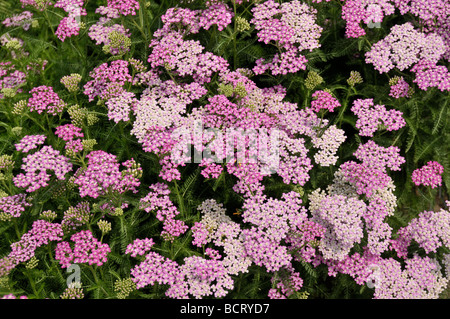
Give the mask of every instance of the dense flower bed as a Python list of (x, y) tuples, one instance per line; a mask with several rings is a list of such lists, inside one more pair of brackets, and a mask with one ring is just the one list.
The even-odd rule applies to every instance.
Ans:
[(449, 107), (450, 75), (450, 3), (445, 0), (200, 0), (171, 1), (117, 0), (8, 0), (1, 3), (0, 76), (0, 295), (4, 298), (68, 299), (139, 298), (271, 298), (275, 299), (338, 298), (447, 298), (450, 275), (450, 154)]

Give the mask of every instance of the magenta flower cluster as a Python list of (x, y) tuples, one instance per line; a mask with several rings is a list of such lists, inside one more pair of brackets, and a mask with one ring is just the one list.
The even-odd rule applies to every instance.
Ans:
[(442, 165), (435, 161), (429, 161), (428, 163), (417, 169), (413, 171), (411, 177), (414, 184), (418, 186), (421, 185), (428, 186), (432, 188), (436, 188), (442, 184), (442, 174), (444, 169)]
[(73, 244), (73, 249), (70, 242), (62, 241), (57, 244), (55, 251), (55, 259), (59, 261), (61, 265), (61, 268), (65, 268), (69, 266), (73, 263), (77, 264), (80, 263), (85, 263), (89, 265), (93, 265), (102, 266), (107, 260), (107, 256), (111, 249), (107, 243), (102, 243), (93, 236), (92, 232), (88, 230), (83, 230), (71, 236), (70, 239)]

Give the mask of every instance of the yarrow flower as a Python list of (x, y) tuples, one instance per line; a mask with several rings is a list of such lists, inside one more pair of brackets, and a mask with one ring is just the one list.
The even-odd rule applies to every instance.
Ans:
[(29, 11), (23, 11), (23, 12), (17, 15), (15, 15), (9, 18), (7, 18), (1, 23), (7, 27), (21, 27), (26, 31), (28, 31), (31, 25), (31, 21), (33, 16), (33, 13)]
[(0, 197), (0, 220), (9, 220), (12, 218), (16, 218), (20, 217), (23, 212), (25, 211), (26, 207), (32, 206), (28, 199), (26, 194), (18, 194), (15, 195)]
[(425, 60), (435, 64), (441, 59), (446, 50), (445, 44), (440, 36), (433, 33), (428, 34), (415, 30), (411, 22), (395, 25), (391, 28), (390, 33), (384, 39), (373, 44), (371, 50), (366, 53), (366, 63), (370, 63), (374, 65), (375, 69), (381, 73), (385, 73), (396, 67), (401, 71), (411, 67), (420, 61)]
[(64, 180), (67, 173), (72, 170), (72, 165), (69, 161), (69, 159), (61, 155), (59, 151), (54, 149), (50, 146), (44, 146), (38, 151), (24, 158), (21, 168), (26, 172), (17, 174), (13, 179), (14, 184), (18, 187), (25, 188), (27, 192), (33, 192), (48, 185), (51, 176), (47, 171), (53, 171), (58, 180)]
[(153, 245), (155, 244), (152, 238), (146, 238), (142, 239), (135, 239), (132, 243), (128, 245), (125, 251), (126, 254), (130, 254), (131, 256), (132, 257), (141, 256), (145, 254), (149, 251), (150, 251)]
[(44, 144), (45, 141), (47, 137), (44, 135), (25, 135), (27, 136), (23, 137), (19, 143), (15, 144), (16, 150), (21, 152), (23, 153), (27, 153), (31, 150), (35, 149), (40, 145)]
[(252, 70), (257, 74), (261, 74), (269, 70), (275, 75), (281, 74), (294, 73), (300, 70), (305, 70), (307, 60), (300, 52), (304, 50), (311, 50), (320, 47), (318, 40), (323, 29), (315, 23), (317, 10), (306, 4), (296, 0), (279, 4), (271, 0), (258, 4), (252, 9), (253, 15), (251, 22), (258, 31), (258, 40), (267, 44), (270, 42), (275, 43), (281, 51), (281, 53), (276, 53), (272, 59), (267, 61), (263, 58), (257, 60), (256, 65)]
[(45, 111), (49, 114), (54, 115), (61, 113), (66, 106), (66, 103), (54, 92), (52, 87), (44, 86), (39, 86), (34, 88), (29, 92), (32, 96), (28, 101), (28, 106), (31, 111), (35, 111), (39, 114)]
[[(75, 178), (74, 183), (79, 186), (80, 196), (83, 197), (88, 196), (94, 198), (101, 196), (109, 192), (117, 192), (120, 194), (129, 190), (135, 192), (137, 187), (140, 185), (139, 178), (130, 174), (124, 174), (120, 169), (120, 165), (115, 155), (100, 150), (90, 152), (86, 157), (88, 161), (86, 169), (82, 169), (79, 175)], [(128, 166), (129, 161), (121, 164)]]
[(358, 118), (356, 122), (356, 126), (359, 130), (359, 135), (364, 136), (373, 136), (373, 133), (379, 129), (381, 124), (386, 130), (390, 131), (397, 130), (406, 125), (406, 122), (402, 116), (403, 112), (396, 110), (386, 110), (385, 106), (376, 104), (374, 105), (373, 99), (358, 99), (353, 102), (351, 110)]
[(420, 185), (429, 186), (432, 188), (436, 188), (442, 184), (442, 175), (444, 169), (442, 165), (435, 161), (429, 161), (427, 164), (413, 171), (411, 177), (414, 184), (418, 186)]
[(85, 263), (92, 265), (102, 266), (107, 260), (107, 254), (112, 251), (107, 243), (102, 243), (94, 237), (91, 231), (85, 230), (72, 235), (70, 239), (73, 243), (73, 250), (69, 242), (64, 241), (57, 244), (55, 251), (55, 259), (59, 261), (63, 269), (69, 266), (73, 263)]
[(324, 90), (319, 90), (321, 91), (317, 91), (312, 94), (313, 100), (311, 103), (311, 108), (314, 112), (318, 112), (322, 109), (326, 109), (330, 112), (334, 112), (334, 109), (340, 106), (340, 104), (338, 100), (328, 91)]
[(390, 90), (389, 96), (391, 96), (397, 99), (403, 97), (411, 97), (414, 91), (412, 87), (410, 87), (408, 83), (405, 81), (403, 77), (396, 76), (389, 80)]
[(188, 227), (183, 221), (174, 219), (180, 213), (176, 207), (174, 206), (169, 197), (170, 191), (167, 185), (162, 183), (157, 183), (150, 186), (151, 191), (144, 197), (140, 201), (140, 208), (148, 212), (156, 212), (156, 218), (163, 223), (163, 230), (161, 234), (166, 240), (173, 241), (175, 237), (178, 237), (187, 231)]

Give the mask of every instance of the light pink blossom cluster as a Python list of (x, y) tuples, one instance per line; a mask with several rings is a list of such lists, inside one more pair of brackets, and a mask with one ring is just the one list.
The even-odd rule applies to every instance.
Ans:
[(27, 135), (21, 139), (19, 143), (15, 144), (16, 150), (21, 152), (23, 153), (27, 153), (31, 150), (35, 149), (40, 145), (44, 144), (45, 141), (47, 137), (44, 135)]
[(408, 22), (407, 23), (394, 25), (391, 29), (389, 34), (383, 39), (373, 44), (371, 50), (365, 54), (366, 62), (374, 65), (375, 69), (381, 73), (385, 73), (396, 67), (401, 71), (411, 67), (420, 61), (425, 60), (435, 65), (442, 57), (446, 50), (445, 44), (440, 36), (434, 33), (426, 34), (415, 29), (412, 23)]
[(257, 60), (256, 65), (252, 70), (257, 74), (261, 74), (270, 70), (273, 75), (294, 73), (300, 70), (305, 70), (307, 59), (300, 53), (304, 50), (311, 51), (316, 48), (320, 47), (319, 40), (323, 28), (315, 23), (317, 11), (306, 4), (296, 0), (279, 4), (272, 0), (257, 4), (252, 10), (253, 17), (250, 22), (254, 25), (257, 31), (258, 40), (266, 44), (272, 43), (279, 47), (281, 52), (276, 53), (271, 60), (267, 61), (263, 58)]
[(317, 91), (312, 94), (313, 100), (311, 103), (311, 108), (314, 112), (318, 112), (322, 109), (328, 110), (330, 112), (334, 112), (334, 109), (341, 106), (339, 102), (330, 92), (322, 90), (318, 90), (320, 91)]
[(135, 104), (139, 101), (136, 98), (134, 93), (123, 91), (120, 95), (111, 97), (105, 103), (108, 109), (108, 118), (116, 123), (120, 121), (130, 121), (130, 115), (131, 111), (135, 108)]
[(48, 171), (52, 171), (58, 180), (65, 180), (66, 176), (65, 175), (72, 170), (72, 165), (65, 156), (61, 155), (59, 151), (52, 148), (52, 146), (43, 146), (41, 149), (23, 159), (23, 163), (21, 167), (25, 172), (17, 174), (13, 179), (14, 184), (18, 187), (25, 188), (27, 192), (33, 192), (43, 187), (46, 187), (50, 181), (51, 175)]
[(435, 0), (431, 1), (423, 0), (394, 0), (394, 4), (399, 10), (402, 15), (411, 14), (418, 17), (420, 25), (424, 32), (429, 33), (435, 33), (441, 36), (445, 43), (447, 48), (443, 57), (450, 61), (450, 25), (448, 22), (448, 13), (450, 9), (450, 2), (443, 0)]
[(437, 250), (441, 247), (449, 247), (450, 243), (450, 228), (449, 224), (450, 216), (450, 212), (441, 208), (439, 211), (425, 211), (421, 213), (415, 218), (410, 221), (408, 225), (400, 229), (398, 233), (399, 237), (396, 239), (392, 240), (394, 249), (398, 252), (399, 257), (406, 257), (405, 253), (409, 245), (414, 241), (428, 254), (431, 253), (437, 253)]
[(31, 21), (33, 16), (33, 13), (29, 11), (24, 11), (21, 13), (5, 19), (5, 20), (1, 23), (7, 27), (21, 27), (26, 31), (28, 31), (31, 25)]
[(195, 223), (191, 229), (193, 238), (192, 245), (199, 247), (206, 246), (211, 243), (216, 248), (223, 252), (223, 256), (216, 256), (220, 253), (216, 252), (211, 254), (218, 257), (213, 259), (221, 260), (229, 275), (235, 275), (247, 272), (249, 267), (252, 263), (252, 259), (248, 255), (244, 246), (244, 238), (242, 235), (242, 230), (239, 224), (232, 221), (230, 217), (226, 215), (226, 210), (222, 204), (213, 199), (207, 199), (198, 206), (198, 210), (200, 211), (202, 216), (200, 221)]
[(107, 100), (110, 98), (120, 96), (125, 90), (123, 86), (127, 83), (132, 83), (132, 77), (128, 68), (129, 64), (127, 61), (121, 60), (114, 60), (108, 66), (108, 63), (104, 63), (92, 70), (89, 75), (93, 79), (87, 82), (84, 86), (84, 94), (88, 96), (90, 102), (91, 101), (98, 97), (103, 100)]
[[(140, 184), (139, 178), (130, 174), (124, 174), (120, 169), (120, 164), (117, 160), (116, 156), (101, 150), (90, 152), (86, 157), (88, 161), (86, 169), (80, 168), (79, 174), (75, 177), (74, 182), (79, 188), (80, 196), (84, 197), (88, 196), (93, 198), (97, 198), (108, 193), (116, 193), (121, 194), (127, 191), (137, 192), (137, 188)], [(121, 164), (128, 168), (133, 163), (127, 161)]]
[(50, 241), (58, 241), (62, 240), (63, 232), (60, 224), (56, 223), (51, 223), (47, 221), (43, 220), (37, 220), (33, 222), (32, 227), (28, 232), (23, 235), (19, 241), (11, 244), (11, 251), (8, 257), (11, 261), (12, 259), (16, 265), (21, 262), (25, 262), (32, 258), (35, 254), (36, 249), (44, 245), (48, 245)]
[(194, 298), (199, 299), (205, 297), (212, 296), (216, 298), (224, 297), (228, 294), (228, 290), (232, 290), (234, 287), (234, 282), (221, 261), (212, 259), (206, 259), (199, 256), (193, 256), (184, 258), (184, 263), (179, 268), (181, 278), (183, 278), (183, 282), (179, 282), (168, 290), (168, 294), (173, 294), (171, 298)]
[(165, 33), (171, 30), (175, 30), (183, 32), (185, 34), (196, 34), (202, 29), (209, 30), (213, 25), (217, 26), (217, 30), (220, 31), (224, 30), (232, 21), (234, 14), (230, 8), (224, 2), (218, 2), (210, 5), (205, 9), (197, 9), (197, 10), (186, 8), (177, 7), (169, 8), (161, 17), (163, 24), (162, 28), (157, 31), (159, 33), (163, 32)]
[(302, 200), (297, 192), (291, 192), (283, 194), (281, 200), (268, 197), (259, 192), (253, 197), (248, 196), (243, 205), (243, 221), (253, 226), (242, 231), (245, 239), (244, 246), (248, 255), (256, 265), (264, 267), (269, 271), (277, 271), (284, 267), (289, 266), (292, 261), (292, 256), (288, 250), (288, 246), (283, 245), (283, 239), (291, 232), (297, 231), (298, 227), (302, 225), (307, 216), (306, 208), (302, 206)]
[(32, 206), (28, 199), (26, 194), (16, 194), (18, 195), (5, 196), (0, 198), (0, 215), (5, 214), (12, 217), (16, 218), (20, 217), (23, 212), (25, 211), (26, 207)]
[(203, 53), (204, 47), (196, 40), (184, 40), (181, 33), (173, 31), (169, 31), (161, 36), (152, 40), (150, 47), (152, 51), (148, 57), (148, 61), (153, 69), (161, 67), (181, 77), (191, 76), (195, 82), (202, 84), (210, 82), (213, 74), (218, 73), (222, 73), (226, 71), (228, 67), (228, 63), (225, 59), (210, 52)]
[(366, 210), (366, 206), (364, 202), (354, 197), (348, 197), (341, 195), (328, 195), (323, 191), (318, 189), (309, 195), (310, 204), (309, 209), (312, 215), (312, 220), (317, 223), (323, 226), (326, 230), (320, 241), (319, 250), (325, 259), (342, 260), (348, 255), (355, 244), (360, 242), (363, 237), (363, 216)]
[(336, 154), (340, 146), (346, 139), (345, 133), (343, 129), (339, 129), (334, 125), (332, 125), (325, 129), (325, 130), (321, 135), (313, 136), (311, 141), (312, 141), (314, 147), (319, 150), (314, 154), (314, 159), (316, 163), (322, 166), (328, 166), (333, 165), (337, 162), (338, 158)]
[[(132, 281), (136, 284), (136, 288), (140, 289), (149, 285), (155, 285), (155, 283), (162, 285), (168, 285), (172, 286), (176, 283), (182, 281), (178, 263), (153, 251), (149, 251), (145, 256), (145, 260), (134, 267), (131, 271), (131, 275)], [(166, 291), (166, 295), (170, 295), (170, 288)], [(174, 291), (177, 297), (180, 295)]]
[(141, 256), (145, 255), (148, 251), (150, 251), (153, 245), (155, 244), (152, 238), (145, 238), (143, 239), (136, 239), (131, 243), (127, 245), (125, 252), (125, 254), (130, 254), (131, 257)]
[(303, 286), (303, 280), (300, 276), (300, 273), (296, 272), (293, 267), (289, 267), (278, 272), (271, 278), (272, 286), (276, 287), (269, 289), (268, 296), (271, 299), (286, 299), (292, 295), (296, 292), (300, 291)]
[(345, 2), (342, 8), (342, 17), (346, 22), (345, 34), (347, 38), (357, 38), (366, 34), (365, 28), (361, 27), (361, 23), (365, 24), (369, 27), (373, 27), (382, 22), (384, 17), (393, 14), (395, 10), (394, 4), (387, 0), (350, 0)]
[(400, 166), (406, 162), (405, 158), (400, 155), (400, 150), (398, 147), (394, 146), (385, 147), (377, 145), (373, 140), (369, 140), (369, 141), (365, 143), (360, 145), (353, 155), (363, 163), (371, 167), (384, 171), (388, 168), (394, 171), (399, 171), (401, 170)]
[(187, 231), (188, 227), (183, 221), (174, 218), (180, 213), (169, 197), (170, 191), (166, 183), (157, 183), (150, 186), (151, 191), (144, 197), (140, 201), (140, 208), (148, 212), (156, 212), (156, 218), (163, 223), (163, 230), (161, 234), (166, 240), (172, 241)]
[[(402, 77), (396, 77), (392, 78), (389, 82), (390, 87), (390, 91), (389, 96), (393, 97), (397, 99), (403, 97), (410, 97), (412, 93), (412, 88), (405, 79), (401, 76)], [(420, 62), (415, 66), (416, 67)], [(416, 79), (417, 81), (417, 76)]]
[(58, 243), (55, 249), (55, 259), (59, 261), (62, 268), (67, 268), (73, 263), (77, 264), (80, 263), (86, 263), (89, 265), (93, 265), (102, 266), (107, 260), (107, 255), (112, 251), (107, 243), (102, 243), (94, 237), (90, 230), (84, 230), (72, 235), (70, 239), (73, 243), (73, 249), (70, 242), (64, 241)]
[(446, 91), (450, 91), (450, 73), (447, 67), (443, 65), (437, 65), (433, 62), (426, 60), (421, 60), (411, 68), (411, 72), (415, 74), (415, 79), (412, 81), (417, 84), (419, 88), (426, 91), (429, 87), (434, 87), (438, 88), (442, 92)]
[(385, 106), (377, 104), (375, 106), (373, 99), (356, 99), (353, 103), (351, 110), (358, 118), (356, 122), (356, 126), (359, 130), (359, 135), (372, 137), (375, 132), (382, 126), (385, 130), (392, 131), (397, 130), (406, 125), (406, 120), (402, 117), (403, 113), (398, 110), (387, 110)]
[[(0, 62), (0, 89), (14, 89), (18, 93), (20, 93), (24, 90), (21, 88), (26, 82), (27, 74), (17, 69), (15, 65), (8, 61)], [(4, 94), (0, 93), (0, 99), (4, 99)]]
[(429, 186), (432, 188), (436, 188), (442, 184), (442, 176), (444, 168), (441, 164), (435, 161), (429, 161), (427, 164), (413, 171), (411, 177), (414, 184), (418, 186), (420, 185)]
[(43, 113), (44, 111), (51, 115), (57, 115), (61, 113), (66, 106), (66, 103), (60, 98), (59, 98), (58, 94), (54, 92), (53, 88), (43, 85), (35, 87), (29, 92), (32, 96), (28, 101), (28, 106), (31, 111), (35, 111), (39, 114)]
[(130, 15), (136, 15), (136, 11), (140, 9), (139, 1), (135, 0), (125, 0), (127, 1), (121, 0), (107, 0), (107, 7), (114, 10), (117, 10), (120, 14), (125, 16)]
[(194, 34), (198, 33), (200, 29), (199, 22), (199, 14), (202, 10), (193, 10), (188, 8), (176, 7), (168, 8), (165, 13), (161, 16), (161, 20), (163, 23), (162, 28), (156, 32), (163, 33), (167, 33), (171, 30), (182, 31), (187, 34), (189, 33)]
[(443, 277), (440, 271), (440, 267), (437, 261), (429, 257), (420, 257), (416, 255), (409, 259), (405, 260), (405, 267), (398, 261), (392, 258), (384, 259), (380, 260), (377, 264), (378, 268), (375, 284), (374, 299), (438, 299), (439, 295), (447, 285), (448, 280)]

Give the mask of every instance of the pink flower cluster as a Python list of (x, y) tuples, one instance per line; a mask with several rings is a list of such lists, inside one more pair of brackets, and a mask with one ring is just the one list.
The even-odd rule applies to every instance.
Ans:
[(419, 88), (426, 91), (429, 87), (434, 87), (438, 88), (442, 92), (446, 91), (450, 91), (450, 73), (447, 67), (443, 65), (437, 65), (433, 62), (426, 60), (421, 60), (411, 68), (411, 72), (415, 74), (415, 79), (412, 81), (417, 84)]
[(31, 25), (31, 20), (33, 16), (33, 13), (29, 11), (23, 11), (23, 12), (17, 15), (15, 15), (9, 18), (7, 18), (1, 23), (7, 27), (22, 27), (25, 31), (29, 30), (29, 29)]
[[(399, 239), (393, 240), (394, 242), (393, 248), (399, 251), (399, 257), (406, 257), (404, 253), (401, 252), (407, 252), (407, 247), (411, 244), (413, 240), (428, 254), (431, 253), (437, 253), (437, 250), (441, 247), (448, 247), (450, 243), (450, 212), (441, 208), (438, 212), (430, 211), (425, 211), (421, 213), (417, 217), (410, 221), (410, 223), (399, 231)], [(401, 243), (401, 247), (397, 245)]]
[(374, 133), (379, 129), (382, 124), (384, 129), (390, 131), (397, 130), (406, 125), (406, 122), (402, 116), (403, 112), (396, 110), (387, 110), (384, 105), (374, 105), (373, 99), (358, 99), (353, 102), (351, 110), (358, 118), (356, 122), (356, 126), (359, 130), (359, 135), (372, 137)]
[(44, 146), (38, 151), (24, 158), (21, 168), (26, 172), (17, 174), (13, 179), (14, 184), (18, 187), (25, 188), (27, 192), (33, 192), (43, 187), (48, 186), (51, 176), (47, 171), (53, 171), (58, 180), (64, 180), (67, 173), (72, 170), (72, 165), (67, 157), (60, 155), (59, 151), (52, 148), (52, 146)]
[(267, 61), (263, 58), (257, 60), (256, 65), (252, 70), (258, 75), (270, 70), (273, 75), (294, 73), (300, 70), (305, 70), (307, 60), (300, 52), (304, 50), (311, 50), (320, 47), (319, 40), (323, 28), (315, 23), (317, 11), (306, 4), (296, 0), (279, 4), (272, 0), (257, 4), (252, 10), (253, 16), (251, 22), (259, 32), (257, 34), (259, 41), (266, 43), (264, 44), (273, 43), (278, 46), (281, 52), (275, 54), (271, 60)]
[(228, 67), (228, 63), (224, 58), (215, 55), (210, 52), (203, 53), (204, 48), (199, 41), (193, 40), (184, 40), (181, 33), (173, 31), (163, 34), (159, 37), (152, 40), (150, 47), (152, 51), (147, 60), (153, 68), (163, 67), (181, 77), (191, 76), (197, 83), (201, 84), (210, 82), (211, 78), (214, 73), (225, 73)]
[(326, 230), (320, 241), (319, 249), (325, 259), (342, 260), (349, 254), (351, 249), (355, 244), (360, 242), (363, 237), (363, 223), (362, 219), (366, 209), (365, 203), (354, 197), (348, 197), (341, 195), (328, 195), (319, 189), (309, 195), (310, 203), (310, 209), (313, 221), (323, 226)]
[(187, 231), (188, 227), (183, 221), (175, 219), (179, 212), (175, 205), (174, 206), (169, 196), (170, 191), (167, 185), (163, 183), (157, 183), (150, 186), (151, 191), (144, 197), (140, 201), (140, 207), (147, 212), (156, 212), (156, 218), (163, 223), (163, 230), (161, 234), (166, 240), (173, 241), (177, 237), (181, 235)]
[(313, 100), (311, 103), (311, 108), (314, 112), (318, 112), (322, 109), (326, 109), (330, 112), (334, 112), (334, 109), (341, 106), (338, 100), (334, 97), (332, 95), (330, 92), (322, 90), (318, 91), (317, 91), (312, 94)]
[(16, 150), (21, 152), (23, 153), (27, 153), (31, 150), (35, 149), (40, 145), (44, 144), (46, 137), (45, 135), (27, 135), (21, 139), (19, 143), (15, 144)]
[[(14, 89), (17, 93), (21, 93), (23, 91), (21, 87), (26, 81), (27, 74), (19, 70), (10, 62), (6, 61), (7, 62), (0, 62), (0, 89)], [(4, 99), (4, 94), (0, 94), (0, 99)]]
[(428, 257), (420, 257), (416, 255), (412, 258), (405, 261), (405, 267), (403, 268), (400, 262), (392, 258), (380, 260), (376, 265), (377, 267), (375, 286), (374, 299), (437, 299), (441, 291), (447, 286), (448, 280), (443, 277), (439, 269), (440, 267), (436, 260)]
[(21, 237), (20, 241), (11, 244), (11, 251), (8, 257), (11, 261), (12, 259), (16, 265), (21, 262), (26, 262), (35, 255), (35, 250), (40, 247), (47, 244), (51, 241), (60, 241), (63, 236), (63, 232), (60, 224), (56, 223), (51, 223), (47, 221), (43, 220), (34, 221), (30, 230)]
[[(140, 183), (139, 179), (131, 174), (124, 174), (120, 170), (120, 166), (115, 155), (114, 155), (101, 150), (91, 152), (85, 157), (89, 160), (85, 169), (81, 168), (79, 173), (74, 180), (74, 183), (79, 186), (80, 196), (83, 197), (88, 196), (94, 198), (96, 198), (110, 192), (116, 192), (121, 194), (129, 190), (135, 192)], [(125, 161), (122, 165), (128, 168), (132, 162)]]
[(151, 250), (152, 246), (155, 244), (152, 238), (145, 238), (143, 239), (136, 239), (126, 247), (125, 254), (130, 254), (131, 257), (142, 256)]
[(366, 53), (366, 63), (372, 63), (380, 73), (384, 73), (396, 67), (398, 69), (402, 71), (412, 66), (421, 60), (427, 60), (435, 64), (440, 59), (447, 49), (441, 37), (433, 33), (428, 34), (415, 30), (412, 23), (408, 22), (407, 23), (394, 25), (391, 29), (389, 34), (382, 40), (372, 45), (371, 50)]
[(61, 125), (56, 128), (55, 135), (67, 142), (65, 146), (66, 151), (73, 155), (74, 154), (82, 151), (83, 149), (82, 141), (80, 138), (84, 137), (84, 134), (82, 133), (82, 129), (70, 123), (70, 124)]
[(85, 8), (83, 8), (84, 0), (58, 0), (53, 7), (60, 8), (69, 14), (69, 15), (61, 19), (55, 34), (63, 43), (66, 38), (76, 35), (78, 35), (81, 27), (80, 24), (80, 17), (88, 14)]
[[(393, 97), (397, 99), (403, 97), (410, 97), (412, 92), (412, 88), (410, 86), (403, 77), (395, 77), (390, 80), (389, 85), (390, 83), (390, 91), (389, 96)], [(420, 63), (421, 62), (419, 62), (415, 67)]]
[(124, 91), (120, 95), (112, 97), (105, 102), (108, 109), (108, 118), (113, 121), (117, 123), (120, 121), (130, 121), (130, 116), (131, 110), (135, 109), (135, 104), (139, 101), (135, 97), (134, 93)]
[[(187, 8), (183, 8), (179, 7), (169, 8), (161, 18), (163, 23), (163, 25), (161, 29), (156, 32), (160, 33), (162, 32), (166, 33), (170, 30), (176, 30), (188, 34), (197, 34), (202, 28), (207, 30), (216, 24), (218, 32), (224, 30), (232, 21), (234, 15), (231, 9), (224, 3), (218, 2), (210, 5), (205, 9), (199, 9), (195, 10)], [(185, 27), (185, 30), (181, 29)]]
[(77, 137), (78, 138), (83, 138), (84, 134), (82, 133), (82, 129), (72, 124), (64, 124), (66, 125), (61, 125), (56, 128), (55, 135), (67, 142), (72, 140)]
[(360, 24), (363, 23), (371, 27), (382, 22), (384, 17), (393, 14), (395, 10), (394, 5), (388, 0), (347, 0), (342, 8), (342, 17), (346, 22), (345, 34), (347, 38), (357, 38), (366, 34), (366, 31), (362, 28)]
[(88, 96), (90, 102), (91, 101), (98, 97), (103, 100), (107, 100), (110, 98), (120, 96), (125, 90), (123, 86), (127, 83), (132, 83), (132, 78), (128, 70), (129, 62), (122, 60), (114, 60), (108, 66), (108, 63), (104, 63), (97, 67), (89, 74), (93, 79), (87, 82), (84, 86), (84, 94)]
[(102, 266), (107, 260), (107, 255), (112, 251), (107, 243), (102, 243), (95, 238), (90, 230), (84, 230), (72, 235), (70, 239), (73, 243), (73, 250), (70, 242), (64, 241), (58, 243), (55, 249), (55, 259), (59, 261), (62, 268), (66, 268), (72, 264), (85, 263), (92, 265)]
[(136, 15), (136, 11), (140, 9), (139, 2), (140, 1), (134, 0), (107, 0), (107, 7), (114, 10), (117, 10), (120, 14), (125, 16), (130, 15)]
[(446, 45), (446, 52), (443, 57), (450, 61), (450, 26), (448, 22), (448, 13), (450, 9), (450, 3), (445, 0), (435, 0), (431, 1), (423, 0), (394, 0), (394, 4), (399, 10), (402, 15), (411, 14), (417, 17), (422, 29), (427, 33), (435, 33), (441, 36)]
[(16, 195), (6, 196), (0, 198), (0, 214), (5, 214), (12, 217), (17, 218), (21, 216), (21, 212), (22, 214), (25, 210), (25, 207), (29, 207), (33, 205), (28, 201), (27, 196), (26, 194), (18, 194)]
[(414, 184), (418, 186), (420, 185), (429, 186), (432, 188), (436, 188), (442, 184), (442, 176), (444, 168), (441, 164), (435, 161), (429, 161), (427, 164), (413, 171), (411, 177)]
[(43, 86), (34, 87), (29, 93), (33, 95), (28, 101), (28, 106), (31, 111), (35, 111), (39, 114), (45, 111), (51, 115), (56, 115), (61, 113), (66, 106), (66, 103), (54, 92), (52, 87), (41, 85)]
[(369, 141), (365, 143), (360, 145), (353, 155), (363, 163), (371, 167), (384, 171), (388, 168), (392, 170), (397, 171), (401, 170), (400, 166), (406, 162), (405, 158), (399, 155), (400, 151), (399, 147), (393, 146), (387, 147), (387, 148), (377, 145), (373, 140), (369, 140)]
[[(178, 263), (153, 251), (151, 251), (145, 255), (145, 260), (131, 269), (132, 282), (136, 283), (136, 288), (139, 289), (157, 283), (161, 285), (175, 285), (175, 283), (183, 281), (180, 278), (181, 276)], [(166, 291), (166, 295), (170, 293), (170, 288)]]

